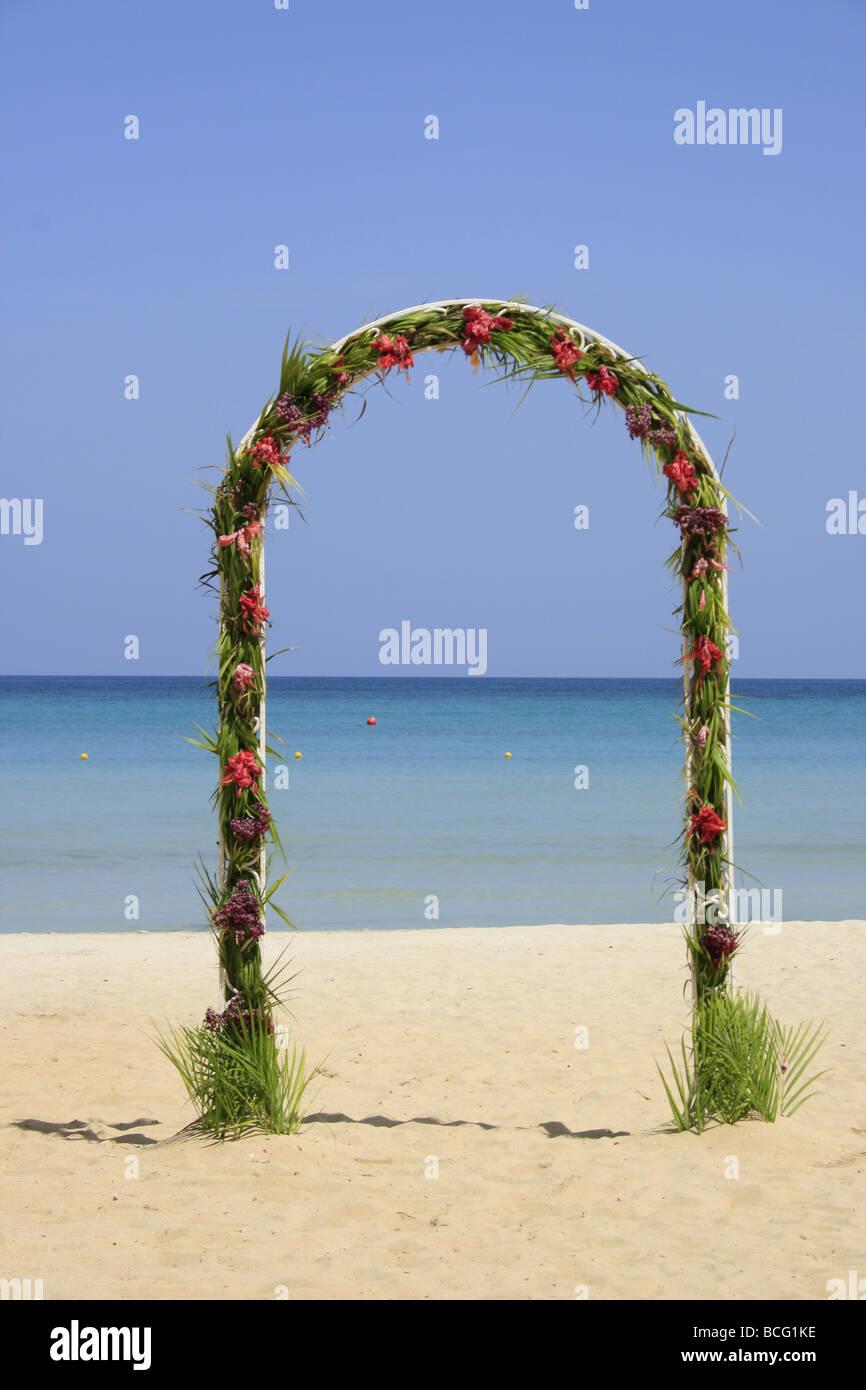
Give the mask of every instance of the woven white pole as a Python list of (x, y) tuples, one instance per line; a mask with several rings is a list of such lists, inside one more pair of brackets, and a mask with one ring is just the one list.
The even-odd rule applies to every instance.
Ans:
[[(691, 785), (693, 758), (693, 746), (688, 727), (682, 731), (685, 754), (684, 777), (686, 791)], [(688, 710), (689, 678), (689, 668), (687, 656), (689, 649), (687, 635), (683, 631), (682, 638), (682, 674), (684, 709)], [(698, 998), (698, 980), (696, 966), (691, 952), (688, 951), (688, 961), (691, 990), (691, 1003), (693, 1015), (697, 1008)], [(696, 883), (692, 866), (689, 861), (687, 868), (686, 890), (689, 909), (697, 905), (695, 895)], [(688, 581), (684, 573), (681, 581), (682, 588), (684, 612), (688, 594)]]
[[(723, 878), (724, 890), (724, 901), (729, 913), (735, 900), (734, 895), (735, 877), (734, 872), (733, 791), (729, 781), (725, 787), (726, 832), (724, 838), (724, 849), (726, 861)], [(732, 767), (731, 724), (730, 702), (731, 698), (731, 682), (730, 677), (731, 663), (729, 655), (724, 695), (725, 763), (729, 775)], [(728, 979), (728, 986), (732, 994), (736, 994), (736, 954), (730, 960)], [(722, 576), (722, 589), (724, 608), (728, 612), (728, 575), (726, 570)], [(727, 499), (724, 499), (723, 511), (728, 515)], [(728, 916), (727, 921), (729, 925), (733, 925)], [(729, 640), (732, 635), (729, 628)]]
[[(225, 842), (222, 823), (222, 815), (219, 816), (218, 878), (221, 898), (224, 890), (226, 877), (225, 862)], [(220, 960), (218, 975), (218, 1003), (217, 1012), (222, 1013), (227, 1003), (227, 978), (225, 969)], [(225, 585), (224, 572), (220, 569), (219, 605), (220, 623), (222, 623)]]
[[(263, 771), (263, 785), (266, 785), (266, 690), (267, 684), (265, 672), (266, 646), (266, 630), (263, 623), (261, 637), (262, 679), (262, 694), (259, 707), (258, 726), (257, 730), (259, 743), (259, 762)], [(264, 540), (267, 515), (267, 505), (262, 510), (261, 517), (262, 531), (260, 543), (259, 578), (262, 603), (266, 604), (265, 571), (265, 549)], [(258, 878), (259, 893), (263, 898), (267, 885), (267, 854), (266, 847), (267, 839), (264, 835), (261, 843)], [(261, 920), (263, 928), (266, 921), (266, 909), (263, 907)]]
[[(263, 690), (259, 708), (260, 714), (254, 726), (259, 741), (259, 762), (264, 772), (266, 766), (266, 680), (264, 676), (265, 666), (265, 634), (263, 629), (261, 639)], [(265, 568), (264, 535), (267, 512), (266, 506), (262, 511), (262, 534), (260, 546), (259, 569), (260, 592), (265, 603)], [(224, 967), (220, 963), (218, 978), (219, 1004), (218, 1012), (222, 1012), (228, 1004), (227, 976)], [(221, 816), (220, 819), (219, 844), (219, 882), (221, 893), (225, 886), (226, 869), (225, 864), (225, 846)], [(259, 860), (258, 882), (262, 895), (265, 891), (267, 875), (266, 870), (267, 862), (266, 841), (263, 837)], [(219, 603), (221, 615), (224, 596), (225, 577), (221, 571)], [(266, 910), (262, 911), (262, 924), (266, 919)]]

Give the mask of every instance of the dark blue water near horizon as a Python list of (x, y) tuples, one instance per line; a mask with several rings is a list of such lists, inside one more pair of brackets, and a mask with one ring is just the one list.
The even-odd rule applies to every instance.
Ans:
[[(270, 798), (292, 873), (280, 893), (282, 908), (304, 930), (672, 920), (680, 818), (682, 748), (675, 716), (681, 692), (678, 679), (561, 679), (389, 676), (374, 678), (271, 678), (267, 728), (284, 742), (284, 759), (271, 759)], [(0, 817), (0, 931), (204, 930), (193, 865), (198, 854), (215, 864), (214, 759), (185, 741), (196, 724), (212, 727), (215, 706), (202, 677), (0, 677), (0, 743), (7, 784)], [(745, 805), (735, 811), (735, 859), (766, 887), (781, 891), (785, 920), (866, 918), (866, 789), (862, 756), (866, 681), (747, 680), (733, 681), (734, 699), (754, 716), (734, 715), (734, 770)], [(576, 768), (585, 767), (588, 787), (575, 789)], [(138, 917), (125, 917), (131, 898), (138, 901)]]

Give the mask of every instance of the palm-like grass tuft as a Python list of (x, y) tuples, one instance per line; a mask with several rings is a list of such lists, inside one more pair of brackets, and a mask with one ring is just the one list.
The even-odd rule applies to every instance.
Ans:
[(256, 1126), (275, 1134), (296, 1134), (306, 1112), (303, 1101), (320, 1068), (307, 1069), (306, 1052), (283, 1050), (266, 1025), (254, 1020), (249, 1024), (212, 1031), (205, 1025), (198, 1028), (182, 1027), (157, 1036), (158, 1046), (180, 1075), (203, 1130), (221, 1139), (238, 1135), (245, 1127)]
[(811, 1088), (824, 1072), (806, 1074), (827, 1037), (822, 1025), (806, 1024), (786, 1028), (775, 1020), (757, 996), (718, 991), (704, 995), (693, 1018), (691, 1050), (681, 1041), (681, 1062), (666, 1048), (672, 1075), (670, 1082), (657, 1064), (677, 1130), (703, 1130), (712, 1122), (732, 1124), (753, 1114), (770, 1123), (780, 1116), (790, 1116), (814, 1093)]

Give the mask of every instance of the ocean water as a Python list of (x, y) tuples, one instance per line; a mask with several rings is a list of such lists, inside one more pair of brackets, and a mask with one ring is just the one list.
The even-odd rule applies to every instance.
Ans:
[[(269, 792), (291, 873), (277, 900), (299, 928), (304, 930), (673, 920), (682, 755), (675, 718), (680, 685), (672, 681), (466, 678), (273, 678), (269, 687), (267, 728), (284, 742), (289, 787)], [(215, 708), (202, 680), (196, 678), (0, 678), (0, 751), (6, 776), (0, 819), (0, 931), (190, 930), (205, 925), (196, 891), (195, 858), (216, 865), (216, 829), (210, 799), (216, 772), (214, 758), (183, 740), (195, 724), (211, 727)], [(745, 804), (735, 814), (735, 861), (768, 889), (780, 892), (784, 919), (866, 917), (866, 793), (862, 754), (866, 681), (736, 681), (735, 694), (754, 717), (735, 716), (734, 771)], [(577, 766), (588, 768), (589, 788), (574, 788)], [(131, 897), (138, 901), (138, 918), (125, 917)]]

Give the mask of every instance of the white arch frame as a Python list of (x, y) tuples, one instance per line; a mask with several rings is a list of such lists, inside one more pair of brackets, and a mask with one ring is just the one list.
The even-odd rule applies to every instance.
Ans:
[[(437, 310), (443, 313), (451, 309), (489, 304), (542, 318), (563, 325), (578, 336), (581, 349), (593, 344), (603, 345), (615, 358), (628, 360), (647, 375), (651, 375), (643, 362), (594, 330), (555, 310), (492, 297), (461, 297), (423, 303), (396, 311), (361, 325), (329, 346), (336, 356), (354, 339), (416, 312)], [(733, 857), (733, 793), (730, 780), (726, 780), (725, 789), (726, 830), (724, 836), (724, 866), (721, 879), (723, 900), (729, 901), (734, 884)], [(694, 448), (708, 465), (715, 480), (720, 483), (720, 476), (709, 452), (689, 417), (679, 410), (676, 414), (686, 427)], [(730, 702), (730, 662), (729, 658), (724, 691), (723, 719), (725, 734), (724, 758), (729, 775), (732, 765)], [(265, 740), (265, 700), (263, 696), (258, 730), (260, 763), (266, 765)], [(686, 787), (691, 783), (692, 755), (691, 740), (684, 736)], [(684, 700), (688, 697), (689, 674), (686, 658), (688, 644), (684, 633), (682, 647)], [(262, 418), (261, 413), (236, 447), (240, 453), (252, 440)], [(724, 609), (728, 612), (728, 573), (725, 569), (721, 581)], [(262, 537), (261, 564), (261, 586), (265, 593), (265, 545)], [(266, 883), (266, 858), (263, 846), (260, 879), (263, 890)], [(691, 972), (693, 1005), (697, 1003), (697, 981), (693, 964)], [(693, 893), (695, 887), (693, 872), (690, 864), (688, 870), (688, 890)], [(734, 964), (732, 959), (729, 969), (730, 988), (734, 989)], [(683, 575), (682, 586), (684, 604), (687, 596), (687, 579)], [(365, 376), (355, 377), (347, 390), (352, 390)], [(721, 510), (728, 516), (727, 499), (723, 496)], [(220, 976), (220, 997), (224, 997), (222, 970)], [(219, 864), (223, 864), (223, 849), (221, 836)], [(378, 375), (378, 369), (373, 368), (366, 376)], [(421, 347), (418, 354), (436, 349)]]

